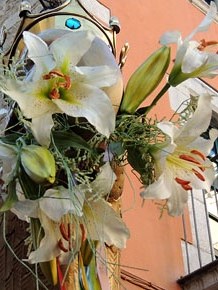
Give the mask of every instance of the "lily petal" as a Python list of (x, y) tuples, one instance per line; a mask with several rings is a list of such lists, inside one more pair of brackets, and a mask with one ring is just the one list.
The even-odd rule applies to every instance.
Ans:
[(33, 134), (35, 138), (40, 145), (48, 147), (50, 143), (50, 136), (51, 130), (54, 124), (52, 117), (52, 115), (50, 112), (42, 115), (38, 117), (32, 119), (31, 128)]
[[(52, 100), (63, 112), (70, 116), (77, 117), (83, 117), (87, 119), (96, 129), (99, 132), (107, 137), (114, 131), (115, 125), (115, 113), (113, 109), (112, 105), (107, 95), (101, 90), (96, 87), (84, 84), (78, 84), (73, 91), (73, 95), (70, 95), (67, 101), (60, 99)], [(78, 104), (79, 105), (75, 104), (75, 99)]]
[(210, 122), (212, 114), (212, 103), (211, 105), (212, 98), (209, 94), (205, 95), (199, 96), (198, 105), (191, 119), (188, 120), (184, 127), (180, 130), (180, 135), (176, 138), (176, 142), (180, 143), (181, 144), (185, 144), (188, 142), (192, 142), (199, 136), (208, 129)]
[(198, 149), (206, 155), (204, 156), (208, 156), (211, 151), (211, 147), (212, 149), (215, 141), (218, 137), (218, 130), (214, 128), (212, 128), (209, 132), (209, 139), (205, 139), (201, 137), (198, 138), (192, 142), (193, 149), (194, 148), (200, 148)]
[(111, 190), (116, 179), (116, 176), (111, 167), (109, 162), (108, 162), (102, 166), (100, 172), (96, 178), (92, 183), (91, 185), (93, 194), (99, 196), (99, 197), (103, 197), (109, 194)]
[(55, 189), (48, 189), (44, 195), (39, 201), (41, 210), (51, 219), (56, 222), (60, 221), (61, 217), (69, 212), (78, 216), (82, 216), (83, 212), (82, 211), (84, 196), (84, 194), (80, 192), (75, 190), (74, 192), (70, 193), (69, 190), (61, 186)]
[(39, 206), (38, 201), (34, 200), (22, 200), (24, 201), (19, 201), (14, 204), (13, 209), (14, 209), (16, 214), (20, 219), (25, 220), (26, 220), (26, 217), (38, 218), (38, 216)]
[(85, 31), (77, 31), (79, 32), (70, 33), (63, 36), (54, 40), (50, 46), (51, 51), (54, 56), (56, 62), (61, 68), (63, 65), (63, 70), (69, 69), (69, 65), (74, 66), (78, 64), (78, 63), (86, 52), (87, 52), (90, 47), (95, 36), (91, 32)]
[(175, 44), (180, 45), (182, 41), (182, 37), (180, 32), (178, 31), (172, 31), (168, 32), (165, 32), (160, 38), (160, 44), (163, 45), (168, 45), (173, 43), (177, 43)]
[(126, 242), (130, 235), (128, 229), (120, 217), (109, 204), (104, 199), (98, 199), (100, 200), (90, 202), (86, 202), (84, 206), (84, 220), (88, 235), (89, 235), (90, 239), (94, 240), (98, 240), (103, 243), (105, 243), (109, 246), (114, 245), (119, 248), (126, 248)]
[(108, 66), (96, 66), (94, 67), (74, 67), (74, 71), (75, 70), (77, 74), (79, 74), (83, 75), (84, 82), (88, 83), (89, 85), (93, 85), (100, 88), (105, 87), (111, 86), (111, 85), (115, 84), (118, 78), (118, 71)]
[(31, 252), (28, 258), (29, 263), (37, 263), (41, 262), (50, 261), (61, 254), (61, 250), (58, 246), (58, 241), (61, 237), (60, 231), (59, 229), (59, 225), (51, 220), (46, 216), (47, 215), (42, 214), (38, 216), (40, 217), (39, 218), (45, 234), (43, 239), (41, 240), (40, 245), (36, 250)]
[(172, 142), (170, 143), (173, 144), (173, 139), (174, 141), (175, 136), (178, 136), (180, 131), (179, 130), (174, 124), (168, 121), (163, 121), (157, 124), (157, 125), (160, 130), (171, 138)]
[(91, 47), (84, 56), (83, 56), (81, 60), (78, 64), (80, 66), (89, 66), (89, 67), (106, 65), (110, 67), (115, 70), (115, 75), (117, 76), (117, 80), (115, 84), (113, 85), (108, 87), (104, 87), (104, 90), (109, 97), (116, 111), (118, 110), (123, 93), (123, 82), (122, 75), (119, 68), (115, 58), (111, 50), (108, 46), (104, 41), (97, 37), (93, 40)]
[(35, 64), (34, 75), (33, 79), (35, 81), (39, 80), (40, 76), (45, 72), (47, 72), (51, 70), (55, 67), (55, 62), (51, 54), (47, 45), (41, 38), (34, 34), (30, 32), (24, 30), (23, 35), (24, 41), (26, 46), (28, 50), (28, 56), (34, 63)]
[[(151, 184), (140, 193), (141, 197), (145, 198), (146, 199), (166, 199), (170, 197), (172, 188), (170, 185), (171, 183), (170, 178), (167, 178), (167, 174), (165, 173), (163, 173), (155, 182)], [(170, 180), (170, 184), (169, 182)]]
[(215, 18), (217, 13), (217, 9), (216, 4), (212, 1), (211, 0), (210, 6), (205, 18), (202, 21), (190, 34), (187, 38), (187, 40), (190, 40), (196, 33), (200, 32), (207, 31), (209, 27)]
[(174, 188), (174, 194), (169, 197), (167, 202), (168, 210), (169, 215), (174, 216), (178, 216), (182, 214), (184, 210), (184, 207), (187, 203), (188, 199), (188, 195), (187, 191), (183, 190), (177, 186), (178, 187)]

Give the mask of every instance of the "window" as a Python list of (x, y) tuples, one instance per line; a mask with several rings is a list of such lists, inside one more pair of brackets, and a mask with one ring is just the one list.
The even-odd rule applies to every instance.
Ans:
[[(212, 2), (215, 2), (215, 0), (189, 0), (189, 2), (190, 2), (204, 13), (207, 13), (208, 9), (208, 5)], [(218, 22), (218, 15), (216, 18), (216, 22)]]
[(213, 1), (214, 3), (214, 0), (213, 0), (203, 0), (206, 2), (209, 4), (211, 4), (209, 3)]

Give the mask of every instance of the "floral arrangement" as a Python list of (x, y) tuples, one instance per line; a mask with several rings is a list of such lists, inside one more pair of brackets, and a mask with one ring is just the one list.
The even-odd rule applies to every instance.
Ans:
[[(1, 91), (4, 95), (5, 106), (10, 114), (5, 117), (5, 126), (0, 138), (0, 158), (2, 162), (2, 200), (1, 212), (13, 211), (20, 219), (30, 222), (29, 250), (27, 261), (32, 264), (39, 263), (44, 274), (53, 284), (57, 284), (59, 279), (61, 289), (65, 289), (64, 283), (69, 267), (63, 272), (62, 265), (69, 265), (77, 260), (79, 265), (79, 289), (86, 289), (90, 283), (97, 289), (102, 289), (97, 271), (93, 271), (100, 256), (98, 249), (100, 245), (114, 246), (119, 249), (124, 248), (130, 235), (129, 230), (122, 220), (120, 213), (113, 208), (112, 204), (121, 198), (122, 186), (117, 191), (121, 169), (128, 163), (136, 171), (143, 186), (141, 197), (145, 199), (166, 199), (166, 209), (171, 216), (181, 215), (188, 199), (188, 191), (194, 189), (205, 189), (209, 191), (215, 175), (214, 166), (207, 157), (218, 134), (216, 128), (209, 131), (209, 139), (205, 139), (200, 135), (208, 130), (212, 114), (211, 95), (203, 95), (197, 98), (195, 109), (188, 104), (185, 110), (185, 116), (179, 114), (176, 122), (153, 120), (147, 115), (168, 90), (190, 78), (201, 77), (216, 77), (218, 70), (218, 54), (207, 47), (218, 43), (191, 40), (197, 32), (207, 30), (217, 12), (216, 5), (212, 1), (208, 14), (197, 28), (183, 40), (179, 32), (169, 32), (163, 35), (160, 40), (161, 47), (150, 56), (145, 61), (131, 76), (124, 91), (121, 71), (109, 47), (93, 33), (86, 31), (64, 33), (48, 45), (40, 36), (27, 31), (22, 33), (27, 53), (22, 59), (14, 59), (9, 68), (5, 66), (1, 72)], [(177, 43), (178, 47), (174, 64), (165, 85), (149, 106), (143, 107), (143, 102), (164, 79), (171, 59), (169, 43)], [(118, 108), (113, 105), (113, 99), (122, 99)]]

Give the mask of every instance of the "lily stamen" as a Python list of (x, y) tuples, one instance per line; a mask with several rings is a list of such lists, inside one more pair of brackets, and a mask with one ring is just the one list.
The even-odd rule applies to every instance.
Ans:
[(68, 251), (68, 250), (64, 245), (62, 240), (61, 238), (58, 242), (58, 246), (63, 252), (67, 253)]
[(57, 88), (53, 88), (50, 93), (49, 96), (50, 94), (51, 99), (59, 99), (60, 98), (60, 94), (58, 89)]
[(188, 181), (181, 179), (177, 177), (175, 179), (178, 184), (182, 186), (183, 189), (187, 190), (191, 190), (192, 188), (190, 185), (190, 181)]
[[(204, 39), (203, 38), (200, 42), (200, 44), (197, 48), (199, 49), (197, 50), (204, 51), (207, 47), (216, 46), (218, 45), (218, 42), (214, 40), (208, 41), (207, 41)], [(216, 55), (218, 52), (218, 51), (216, 51)]]
[(55, 84), (52, 85), (54, 86), (52, 89), (49, 95), (51, 99), (59, 99), (60, 97), (60, 95), (59, 88), (63, 88), (67, 90), (69, 90), (71, 87), (71, 80), (70, 76), (66, 75), (61, 72), (56, 70), (53, 70), (49, 72), (49, 73), (42, 76), (43, 80), (48, 80), (56, 78), (55, 79)]
[(190, 181), (188, 181), (181, 179), (177, 177), (175, 179), (178, 184), (182, 185), (186, 185), (190, 183)]
[(66, 75), (64, 75), (65, 83), (64, 84), (64, 88), (68, 90), (69, 89), (71, 88), (71, 80), (70, 76)]
[(205, 179), (203, 175), (196, 170), (194, 169), (192, 169), (192, 170), (197, 177), (202, 181), (205, 181)]
[(191, 153), (197, 155), (202, 158), (203, 162), (204, 161), (206, 160), (206, 156), (201, 152), (199, 150), (193, 149), (195, 150), (191, 150)]
[(186, 191), (191, 190), (192, 190), (192, 188), (189, 184), (185, 184), (180, 186), (184, 187), (182, 188), (185, 189)]
[(83, 243), (86, 239), (86, 233), (85, 228), (83, 224), (80, 224), (80, 226), (82, 237), (82, 238)]
[(202, 164), (193, 157), (189, 155), (184, 154), (180, 154), (182, 155), (179, 155), (179, 158), (190, 162), (194, 163), (198, 165), (200, 165)]
[(54, 70), (50, 71), (48, 74), (44, 75), (43, 74), (43, 79), (47, 80), (55, 77), (64, 77), (64, 74), (61, 72)]
[(65, 226), (64, 223), (61, 223), (59, 227), (62, 237), (67, 241), (69, 241), (69, 228), (67, 231)]

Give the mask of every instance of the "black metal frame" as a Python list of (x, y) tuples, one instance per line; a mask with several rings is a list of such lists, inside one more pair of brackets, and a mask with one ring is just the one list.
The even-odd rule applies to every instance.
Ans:
[(44, 10), (51, 9), (55, 8), (62, 4), (64, 1), (65, 0), (39, 0), (39, 1), (41, 4)]

